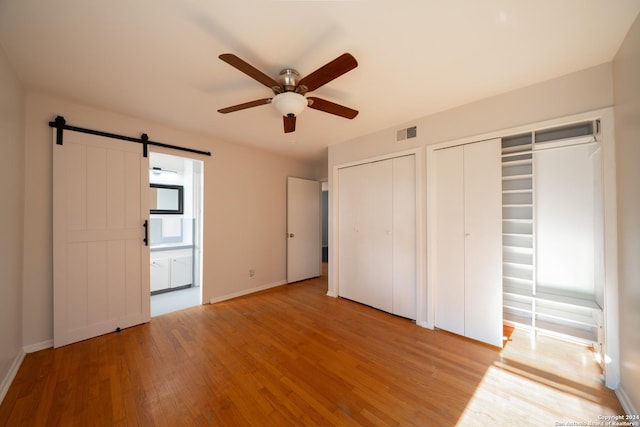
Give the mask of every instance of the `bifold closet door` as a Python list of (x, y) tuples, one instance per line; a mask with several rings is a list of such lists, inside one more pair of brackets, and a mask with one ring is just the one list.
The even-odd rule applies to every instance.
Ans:
[(465, 221), (465, 336), (497, 346), (502, 346), (503, 328), (502, 249), (502, 184), (501, 161), (501, 141), (497, 139), (466, 145), (464, 153)]
[(388, 312), (392, 312), (392, 283), (393, 279), (392, 260), (393, 248), (391, 232), (393, 213), (392, 201), (393, 197), (392, 161), (381, 161), (340, 169), (339, 174), (339, 296), (359, 302)]
[(434, 151), (435, 183), (435, 221), (436, 249), (434, 253), (434, 275), (435, 327), (461, 335), (465, 335), (465, 253), (464, 230), (464, 150), (463, 145)]
[(502, 254), (501, 227), (502, 220), (500, 140), (491, 140), (443, 149), (434, 151), (434, 196), (435, 222), (434, 281), (434, 296), (435, 326), (439, 328), (498, 346), (502, 346)]
[(339, 174), (339, 258), (339, 278), (338, 295), (395, 314), (412, 319), (416, 319), (416, 181), (415, 156), (411, 155), (340, 169)]
[(415, 156), (405, 156), (393, 159), (393, 213), (392, 235), (393, 252), (392, 266), (393, 274), (393, 285), (392, 312), (397, 315), (416, 320), (416, 290), (417, 286), (416, 273), (416, 255), (417, 247), (416, 224), (416, 181)]

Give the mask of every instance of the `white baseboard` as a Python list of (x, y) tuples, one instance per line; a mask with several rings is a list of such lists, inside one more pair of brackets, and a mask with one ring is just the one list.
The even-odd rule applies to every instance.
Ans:
[(283, 285), (287, 283), (286, 281), (280, 281), (253, 288), (233, 293), (210, 299), (208, 303), (213, 304), (227, 300), (254, 293), (272, 288)]
[(636, 415), (640, 413), (631, 400), (621, 385), (615, 391), (615, 393), (622, 406), (624, 410), (627, 415)]
[(23, 347), (23, 351), (27, 354), (39, 351), (45, 349), (54, 347), (53, 346), (53, 340), (47, 340), (42, 342), (29, 345)]
[(328, 296), (336, 298), (338, 297), (337, 293), (334, 291), (329, 291), (325, 294)]
[(21, 349), (17, 356), (15, 358), (7, 374), (0, 384), (0, 402), (2, 402), (8, 391), (23, 361), (25, 356), (25, 352)]

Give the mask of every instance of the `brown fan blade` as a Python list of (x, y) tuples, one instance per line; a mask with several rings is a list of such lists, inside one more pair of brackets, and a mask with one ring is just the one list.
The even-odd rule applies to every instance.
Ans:
[(315, 90), (338, 77), (357, 67), (358, 64), (355, 58), (349, 53), (344, 53), (344, 54), (308, 75), (300, 80), (299, 86), (305, 86), (309, 92)]
[(310, 108), (339, 116), (350, 119), (354, 118), (358, 115), (358, 111), (323, 99), (315, 97), (308, 97), (307, 100), (310, 101), (308, 106)]
[(292, 116), (283, 116), (284, 132), (286, 133), (290, 133), (295, 131), (296, 120), (296, 116), (290, 115)]
[(278, 82), (264, 73), (259, 70), (246, 62), (235, 55), (231, 54), (222, 54), (218, 57), (223, 61), (234, 67), (240, 71), (251, 77), (257, 81), (270, 88), (276, 87), (280, 86)]
[(220, 109), (217, 111), (224, 114), (241, 110), (258, 106), (268, 104), (271, 102), (271, 98), (264, 98), (266, 99), (261, 99), (248, 102)]

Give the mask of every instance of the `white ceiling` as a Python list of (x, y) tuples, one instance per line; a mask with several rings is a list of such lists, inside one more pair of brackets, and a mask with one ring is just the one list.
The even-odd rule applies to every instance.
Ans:
[[(610, 61), (640, 10), (639, 0), (342, 0), (55, 0), (0, 0), (0, 44), (23, 84), (93, 105), (236, 142), (314, 160), (325, 154), (328, 146), (453, 107)], [(360, 66), (310, 94), (360, 110), (354, 121), (308, 109), (298, 117), (296, 133), (283, 134), (282, 120), (271, 104), (224, 115), (215, 111), (220, 108), (273, 95), (270, 90), (217, 58), (220, 53), (234, 53), (275, 79), (282, 68), (294, 67), (304, 76), (345, 52), (352, 53)]]

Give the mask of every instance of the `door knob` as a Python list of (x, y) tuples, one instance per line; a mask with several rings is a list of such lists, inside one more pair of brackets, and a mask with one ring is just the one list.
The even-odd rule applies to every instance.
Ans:
[(289, 233), (288, 236), (289, 238), (293, 238), (294, 236), (294, 234), (293, 233)]

